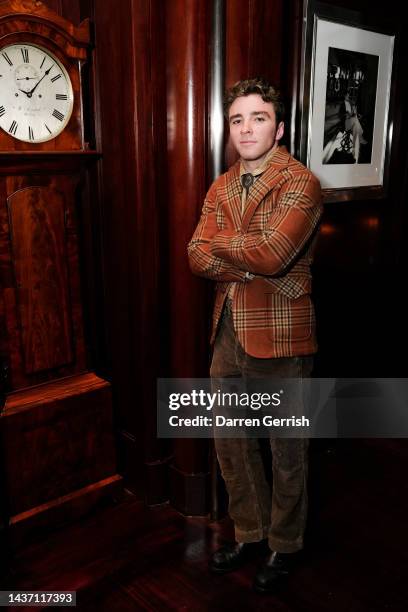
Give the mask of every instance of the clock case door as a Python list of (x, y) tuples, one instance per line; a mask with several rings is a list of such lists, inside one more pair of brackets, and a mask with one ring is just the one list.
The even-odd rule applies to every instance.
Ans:
[(98, 270), (99, 262), (93, 259), (95, 226), (88, 186), (90, 172), (100, 156), (85, 143), (81, 81), (81, 69), (91, 48), (88, 20), (77, 27), (55, 14), (41, 3), (28, 0), (0, 0), (0, 49), (10, 44), (25, 42), (48, 48), (67, 69), (74, 92), (74, 106), (71, 118), (64, 131), (53, 140), (42, 143), (28, 143), (17, 140), (0, 129), (0, 351), (3, 399), (0, 409), (0, 454), (3, 459), (4, 473), (0, 475), (0, 495), (9, 518), (0, 523), (0, 533), (8, 527), (15, 545), (37, 537), (54, 525), (85, 512), (102, 497), (116, 495), (122, 479), (116, 473), (116, 459), (112, 420), (112, 397), (110, 383), (94, 372), (95, 349), (90, 330), (97, 305), (89, 289), (96, 284), (89, 275)]

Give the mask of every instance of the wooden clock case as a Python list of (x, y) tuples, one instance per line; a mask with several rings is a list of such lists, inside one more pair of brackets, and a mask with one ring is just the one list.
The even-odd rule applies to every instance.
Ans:
[(2, 471), (0, 475), (2, 528), (9, 531), (17, 545), (35, 532), (79, 515), (103, 496), (117, 494), (122, 479), (117, 475), (112, 419), (111, 383), (95, 373), (91, 357), (95, 352), (87, 326), (92, 313), (86, 297), (92, 271), (99, 262), (89, 260), (91, 234), (92, 214), (87, 184), (89, 170), (101, 156), (85, 142), (84, 115), (84, 97), (93, 93), (83, 90), (82, 69), (91, 51), (89, 20), (83, 21), (78, 28), (51, 11), (40, 2), (29, 0), (1, 0), (0, 5), (0, 50), (8, 44), (27, 42), (47, 48), (59, 59), (69, 73), (74, 93), (74, 107), (69, 123), (55, 139), (42, 143), (24, 143), (0, 129), (0, 352), (3, 393), (0, 421)]

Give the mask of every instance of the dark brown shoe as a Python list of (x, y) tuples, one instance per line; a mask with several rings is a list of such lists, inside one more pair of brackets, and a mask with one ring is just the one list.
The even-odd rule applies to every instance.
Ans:
[(222, 547), (215, 552), (210, 559), (209, 563), (209, 567), (212, 572), (219, 573), (227, 573), (239, 569), (249, 561), (255, 557), (260, 555), (265, 548), (265, 542), (264, 540), (260, 542), (250, 543), (236, 543), (228, 544)]

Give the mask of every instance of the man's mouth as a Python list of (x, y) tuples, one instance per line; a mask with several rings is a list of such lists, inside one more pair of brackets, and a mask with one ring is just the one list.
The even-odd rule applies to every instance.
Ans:
[(256, 144), (256, 141), (240, 141), (240, 144), (245, 145)]

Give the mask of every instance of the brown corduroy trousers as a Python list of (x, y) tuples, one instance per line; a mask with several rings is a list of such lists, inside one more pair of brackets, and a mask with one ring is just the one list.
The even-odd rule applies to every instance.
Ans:
[[(234, 522), (236, 541), (241, 542), (254, 542), (267, 538), (271, 550), (288, 554), (302, 549), (307, 509), (308, 439), (288, 438), (270, 438), (273, 483), (272, 494), (266, 478), (258, 439), (250, 438), (228, 439), (215, 437), (215, 446), (222, 475), (226, 485), (229, 497), (229, 513)], [(212, 378), (242, 377), (247, 378), (304, 378), (310, 376), (313, 363), (313, 356), (288, 357), (268, 359), (256, 358), (245, 353), (236, 336), (233, 324), (230, 301), (227, 300), (215, 342), (210, 374)]]

